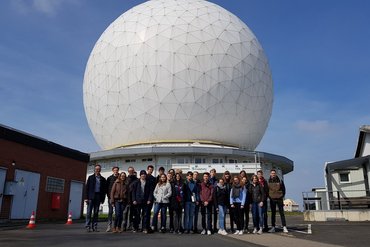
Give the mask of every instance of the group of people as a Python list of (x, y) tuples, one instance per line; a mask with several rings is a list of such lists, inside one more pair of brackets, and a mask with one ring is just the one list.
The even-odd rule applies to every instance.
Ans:
[[(113, 174), (106, 179), (100, 174), (101, 166), (97, 164), (94, 169), (94, 174), (89, 176), (85, 187), (87, 208), (86, 231), (98, 231), (97, 224), (100, 205), (104, 203), (107, 195), (109, 202), (108, 223), (107, 232), (117, 233), (130, 230), (134, 232), (141, 231), (145, 233), (151, 233), (157, 231), (164, 233), (167, 231), (179, 234), (199, 233), (198, 228), (198, 222), (199, 210), (201, 214), (201, 226), (200, 233), (204, 235), (210, 235), (214, 233), (225, 235), (229, 233), (238, 234), (249, 233), (249, 214), (251, 209), (253, 221), (253, 228), (252, 233), (259, 234), (266, 232), (275, 232), (276, 207), (278, 207), (284, 232), (288, 232), (283, 207), (283, 199), (285, 195), (285, 183), (276, 175), (276, 170), (272, 169), (268, 180), (266, 181), (261, 170), (249, 179), (244, 169), (238, 176), (232, 176), (229, 171), (225, 171), (220, 178), (217, 178), (215, 168), (202, 174), (190, 171), (186, 173), (184, 179), (182, 172), (171, 169), (166, 173), (163, 167), (159, 168), (157, 177), (152, 176), (154, 168), (151, 164), (145, 170), (141, 170), (138, 178), (133, 167), (128, 167), (128, 175), (124, 172), (119, 173), (119, 167), (112, 167)], [(271, 229), (268, 228), (267, 219), (267, 203), (269, 199), (271, 210)], [(230, 229), (226, 230), (226, 215), (229, 211), (229, 223)], [(150, 216), (154, 205), (153, 217)], [(167, 228), (167, 217), (169, 221), (169, 227)], [(158, 218), (160, 220), (158, 228)]]

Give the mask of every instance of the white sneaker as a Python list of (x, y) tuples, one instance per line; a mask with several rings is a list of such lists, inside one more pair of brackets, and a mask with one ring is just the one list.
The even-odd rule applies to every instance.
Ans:
[(112, 230), (110, 226), (108, 226), (106, 230), (106, 232), (111, 232)]
[(256, 233), (258, 234), (262, 234), (262, 228), (260, 228), (260, 230)]
[(223, 234), (222, 233), (223, 230), (219, 229), (217, 233), (219, 234)]
[(228, 233), (227, 234), (226, 230), (222, 230), (221, 234), (223, 235), (227, 235)]
[(243, 235), (243, 231), (241, 229), (239, 232), (239, 235)]
[(234, 235), (238, 235), (239, 234), (239, 230), (236, 230), (234, 233)]
[(288, 233), (288, 230), (286, 226), (283, 227), (283, 232), (286, 233)]
[(257, 232), (257, 228), (254, 228), (253, 233), (254, 234), (258, 233)]
[(211, 235), (212, 234), (210, 230), (207, 230), (207, 235)]
[(275, 227), (273, 227), (267, 232), (271, 233), (275, 233)]
[(206, 234), (206, 230), (204, 228), (201, 233), (201, 235), (205, 235)]

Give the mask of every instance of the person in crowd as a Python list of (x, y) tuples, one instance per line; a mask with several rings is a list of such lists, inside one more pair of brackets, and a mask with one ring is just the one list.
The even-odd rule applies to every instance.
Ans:
[(113, 226), (112, 232), (116, 233), (120, 233), (122, 232), (121, 227), (123, 216), (123, 212), (127, 204), (128, 200), (128, 192), (126, 178), (126, 173), (122, 172), (119, 176), (118, 178), (113, 185), (111, 191), (110, 200), (110, 204), (114, 207), (115, 211), (115, 218)]
[(169, 199), (169, 203), (168, 207), (169, 213), (169, 220), (170, 226), (169, 231), (170, 233), (174, 233), (174, 216), (176, 204), (175, 185), (175, 180), (172, 175), (172, 173), (168, 172), (167, 175), (167, 183), (169, 183), (171, 187), (171, 195)]
[[(200, 204), (196, 204), (195, 207), (194, 212), (194, 216), (193, 229), (194, 233), (198, 233), (198, 221), (200, 208)], [(198, 191), (200, 191), (200, 187), (201, 181), (198, 177), (199, 174), (198, 171), (194, 171), (193, 174), (193, 179), (195, 182), (198, 188)]]
[(174, 184), (175, 190), (175, 199), (176, 201), (174, 209), (175, 209), (175, 220), (174, 224), (175, 228), (175, 233), (180, 234), (183, 232), (182, 221), (182, 213), (184, 206), (184, 194), (185, 186), (180, 174), (176, 172), (175, 176), (175, 180)]
[(241, 170), (239, 173), (239, 174), (240, 179), (244, 179), (242, 178), (247, 177), (247, 174), (245, 170)]
[(185, 232), (183, 232), (188, 234), (188, 233), (192, 232), (194, 233), (192, 229), (193, 227), (193, 218), (195, 207), (195, 205), (199, 204), (199, 200), (200, 202), (198, 187), (193, 179), (193, 174), (190, 170), (187, 174), (184, 189), (184, 224)]
[(165, 168), (161, 166), (160, 168), (159, 166), (157, 178), (156, 179), (156, 184), (159, 182), (161, 175), (165, 174)]
[(262, 170), (258, 170), (257, 173), (258, 180), (262, 188), (264, 189), (265, 199), (263, 203), (263, 222), (264, 226), (263, 228), (263, 232), (267, 232), (268, 231), (268, 227), (267, 204), (267, 198), (269, 193), (268, 190), (268, 184), (263, 175), (263, 171)]
[(135, 169), (131, 166), (129, 167), (128, 168), (128, 175), (126, 180), (128, 195), (127, 200), (127, 204), (124, 210), (123, 215), (122, 227), (122, 231), (126, 231), (128, 226), (128, 229), (132, 230), (133, 225), (134, 211), (132, 205), (131, 193), (132, 193), (132, 183), (138, 179), (135, 173)]
[[(232, 187), (232, 183), (233, 183), (231, 175), (229, 171), (225, 171), (223, 175), (223, 178), (224, 182), (227, 192), (227, 198), (230, 198), (230, 192)], [(229, 212), (230, 228), (231, 233), (234, 233), (234, 210), (231, 209), (230, 201), (228, 199), (226, 205)], [(225, 221), (225, 230), (226, 228), (226, 219)]]
[(203, 235), (208, 234), (206, 235), (211, 235), (212, 233), (212, 221), (213, 199), (213, 192), (214, 188), (209, 179), (210, 179), (210, 175), (208, 172), (204, 172), (206, 173), (203, 173), (203, 182), (201, 183), (200, 196), (201, 205), (202, 225), (202, 229), (203, 227), (201, 234)]
[(277, 176), (275, 168), (270, 171), (270, 177), (268, 181), (269, 193), (270, 204), (271, 210), (271, 224), (272, 228), (268, 231), (271, 233), (275, 232), (276, 209), (277, 205), (279, 212), (284, 233), (288, 233), (288, 230), (286, 226), (286, 221), (284, 211), (284, 205), (283, 200), (285, 196), (285, 191), (286, 193), (284, 182)]
[(153, 192), (151, 183), (146, 179), (147, 175), (146, 170), (140, 170), (140, 179), (136, 180), (132, 185), (132, 194), (131, 192), (132, 199), (132, 203), (135, 211), (134, 222), (134, 226), (133, 233), (139, 230), (140, 219), (142, 224), (141, 223), (143, 233), (149, 233), (150, 210), (147, 209), (153, 204)]
[[(152, 176), (154, 169), (153, 165), (148, 165), (147, 168), (147, 180), (150, 185), (151, 191), (151, 193), (153, 193), (157, 183), (156, 177)], [(151, 201), (151, 203), (147, 206), (146, 210), (147, 210), (146, 214), (148, 218), (148, 222), (150, 222), (150, 217), (154, 203), (154, 201)], [(149, 228), (148, 231), (151, 231), (151, 228)], [(152, 199), (154, 200), (154, 198)], [(153, 195), (152, 196), (153, 198)]]
[(252, 203), (252, 209), (253, 223), (254, 227), (253, 234), (262, 234), (263, 230), (263, 209), (265, 198), (265, 191), (263, 187), (262, 187), (260, 183), (257, 175), (253, 175), (252, 177), (252, 181), (249, 192), (250, 192), (252, 200), (251, 205)]
[(217, 206), (218, 210), (219, 227), (218, 234), (224, 235), (228, 235), (227, 234), (225, 227), (225, 219), (227, 204), (228, 206), (230, 201), (229, 198), (229, 193), (225, 184), (224, 178), (220, 178), (218, 183), (215, 189), (214, 190), (214, 204)]
[(156, 186), (154, 192), (154, 197), (155, 201), (154, 212), (152, 222), (152, 230), (157, 231), (158, 217), (159, 212), (161, 212), (161, 223), (160, 232), (165, 234), (166, 230), (166, 229), (167, 208), (170, 202), (170, 198), (172, 194), (172, 189), (170, 183), (167, 183), (167, 177), (164, 173), (160, 177), (159, 181)]
[(243, 233), (243, 210), (247, 194), (247, 191), (246, 193), (243, 183), (242, 185), (240, 179), (238, 176), (234, 176), (233, 181), (232, 187), (230, 193), (230, 204), (233, 211), (234, 209), (234, 221), (236, 224), (237, 230), (233, 233), (236, 234), (242, 235)]
[(175, 180), (175, 174), (176, 174), (174, 169), (170, 168), (172, 169), (169, 169), (168, 174), (169, 172), (172, 176), (172, 179)]
[[(214, 168), (210, 170), (210, 176), (209, 180), (213, 187), (216, 187), (218, 182), (216, 171)], [(217, 215), (218, 217), (217, 207), (213, 204), (212, 208), (213, 212), (213, 231), (216, 232), (217, 232)]]
[(110, 232), (112, 229), (113, 215), (113, 211), (114, 205), (111, 204), (110, 201), (111, 190), (113, 185), (118, 178), (119, 176), (119, 167), (115, 166), (112, 169), (113, 174), (107, 178), (107, 188), (108, 206), (108, 220), (106, 232)]
[[(250, 193), (247, 193), (247, 196), (246, 201), (244, 207), (244, 233), (249, 233), (249, 228), (248, 230), (249, 222), (249, 216), (251, 204), (251, 195)], [(243, 183), (245, 188), (247, 192), (249, 191), (249, 188), (251, 184), (249, 180), (247, 174), (246, 176), (242, 178), (242, 183)]]
[[(87, 205), (87, 209), (86, 222), (85, 227), (88, 232), (93, 231), (98, 232), (97, 224), (98, 222), (98, 216), (100, 205), (104, 203), (105, 198), (106, 194), (107, 182), (105, 178), (101, 174), (101, 167), (98, 163), (94, 168), (94, 173), (88, 177), (87, 182), (85, 188), (85, 201)], [(91, 216), (93, 211), (93, 217)]]

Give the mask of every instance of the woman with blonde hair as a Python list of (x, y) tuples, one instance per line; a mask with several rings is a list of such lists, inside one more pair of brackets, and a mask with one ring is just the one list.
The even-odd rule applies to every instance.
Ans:
[(165, 233), (166, 229), (166, 218), (167, 208), (170, 202), (170, 198), (172, 194), (172, 191), (171, 184), (167, 182), (167, 176), (164, 174), (162, 174), (159, 179), (154, 191), (155, 204), (154, 209), (154, 213), (152, 221), (152, 230), (154, 230), (157, 228), (157, 224), (159, 211), (161, 212), (161, 225), (160, 232)]

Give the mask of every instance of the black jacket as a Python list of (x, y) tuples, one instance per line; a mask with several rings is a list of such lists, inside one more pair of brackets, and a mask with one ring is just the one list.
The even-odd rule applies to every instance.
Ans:
[(128, 203), (131, 204), (132, 200), (131, 201), (132, 193), (132, 186), (135, 181), (139, 179), (134, 175), (128, 175), (127, 178), (127, 184), (128, 188), (127, 186), (128, 192)]
[[(93, 174), (89, 176), (85, 187), (85, 198), (88, 200), (93, 200), (95, 197), (95, 191), (96, 181), (95, 174)], [(107, 183), (106, 179), (102, 176), (100, 176), (100, 202), (103, 203), (104, 203), (106, 194), (107, 193), (106, 188), (107, 190)]]
[(249, 188), (249, 193), (250, 191), (252, 201), (251, 202), (257, 203), (264, 202), (266, 199), (265, 191), (264, 190), (260, 184), (255, 185), (255, 187), (252, 183), (251, 186)]
[(113, 174), (107, 178), (107, 196), (109, 200), (110, 198), (110, 196), (113, 185), (117, 179), (119, 175), (118, 173), (118, 176), (114, 176)]
[(231, 193), (227, 191), (226, 183), (223, 189), (216, 185), (215, 189), (214, 190), (214, 202), (216, 207), (218, 207), (218, 205), (225, 206), (227, 206), (230, 202), (229, 197), (229, 193)]
[(154, 189), (152, 189), (152, 185), (147, 179), (144, 188), (144, 194), (141, 188), (141, 183), (140, 179), (137, 179), (134, 183), (133, 181), (132, 187), (131, 198), (132, 202), (136, 201), (138, 204), (145, 203), (149, 200), (152, 204), (153, 202), (153, 195)]

